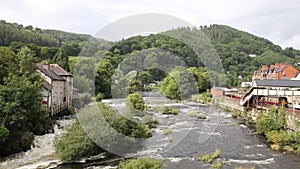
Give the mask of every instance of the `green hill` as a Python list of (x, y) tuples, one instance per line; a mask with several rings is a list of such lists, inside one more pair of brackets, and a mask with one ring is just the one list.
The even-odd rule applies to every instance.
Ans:
[[(133, 52), (140, 51), (144, 49), (155, 48), (159, 48), (172, 53), (178, 56), (190, 67), (196, 67), (203, 66), (203, 60), (200, 60), (191, 48), (187, 46), (183, 42), (169, 36), (170, 35), (175, 35), (175, 36), (183, 39), (187, 42), (194, 39), (198, 36), (200, 40), (204, 33), (216, 50), (221, 59), (223, 66), (228, 78), (229, 84), (233, 85), (237, 85), (239, 76), (250, 78), (253, 71), (260, 68), (264, 64), (268, 65), (280, 62), (287, 62), (296, 65), (296, 63), (300, 62), (300, 51), (292, 48), (283, 49), (279, 46), (264, 38), (259, 37), (246, 32), (235, 29), (228, 26), (220, 25), (212, 25), (208, 27), (204, 26), (199, 28), (180, 28), (157, 34), (152, 34), (148, 36), (136, 36), (117, 42), (110, 50), (111, 52), (110, 57), (115, 66), (123, 59), (129, 56)], [(199, 48), (199, 50), (207, 45), (205, 40), (188, 42), (193, 44)], [(206, 59), (210, 61), (210, 55), (206, 54)]]

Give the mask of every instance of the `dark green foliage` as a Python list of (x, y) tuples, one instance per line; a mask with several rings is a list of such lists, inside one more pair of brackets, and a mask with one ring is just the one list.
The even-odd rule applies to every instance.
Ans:
[[(120, 136), (114, 132), (116, 131), (130, 137), (135, 138), (146, 138), (151, 136), (151, 132), (147, 124), (140, 124), (134, 121), (129, 120), (115, 110), (113, 110), (108, 106), (100, 102), (96, 103), (98, 104), (92, 106), (88, 106), (80, 110), (78, 116), (80, 120), (80, 124), (78, 120), (68, 128), (65, 133), (55, 139), (55, 149), (60, 159), (66, 162), (70, 162), (82, 159), (103, 152), (110, 153), (105, 151), (111, 147), (117, 147), (122, 145), (125, 141), (120, 142)], [(101, 143), (105, 144), (107, 149), (104, 150), (95, 143), (101, 144)], [(81, 128), (83, 124), (84, 128)], [(113, 127), (114, 131), (111, 130)], [(93, 141), (97, 141), (96, 143)]]
[(69, 57), (61, 47), (58, 52), (56, 54), (53, 59), (53, 62), (59, 65), (64, 69), (68, 71), (70, 71), (69, 62)]
[(164, 95), (169, 98), (181, 100), (182, 99), (187, 99), (191, 97), (193, 95), (198, 93), (197, 84), (196, 80), (192, 73), (184, 68), (182, 67), (176, 67), (161, 83), (161, 90)]
[(55, 138), (54, 146), (59, 158), (64, 162), (70, 162), (82, 159), (82, 158), (87, 157), (100, 153), (105, 151), (96, 145), (93, 140), (91, 140), (89, 136), (86, 134), (78, 120), (76, 120), (72, 125), (67, 128), (65, 133)]
[(106, 98), (111, 97), (111, 76), (113, 75), (114, 71), (113, 67), (110, 60), (108, 59), (103, 59), (100, 63), (97, 69), (97, 73), (95, 79), (95, 87), (96, 93), (103, 93)]
[(267, 114), (260, 114), (257, 120), (256, 127), (257, 132), (260, 134), (265, 134), (271, 131), (276, 130), (280, 130), (285, 128), (286, 126), (286, 119), (285, 110), (276, 108), (277, 107), (272, 107), (268, 110)]
[(101, 102), (102, 100), (105, 96), (103, 93), (98, 93), (96, 96), (96, 100), (97, 102)]
[(134, 159), (123, 162), (120, 163), (120, 165), (121, 169), (161, 169), (163, 166), (163, 160), (159, 159), (149, 158), (140, 158), (138, 159)]
[(9, 131), (6, 127), (2, 126), (0, 128), (0, 145), (6, 141), (9, 135)]
[[(222, 61), (225, 71), (228, 72), (228, 84), (233, 86), (237, 85), (238, 76), (246, 77), (250, 78), (254, 70), (260, 69), (261, 65), (266, 64), (268, 65), (283, 62), (295, 63), (299, 62), (293, 58), (300, 55), (300, 51), (292, 48), (287, 48), (283, 51), (280, 46), (274, 44), (266, 39), (255, 36), (246, 32), (240, 31), (235, 29), (228, 26), (220, 25), (211, 25), (211, 26), (200, 29), (207, 35), (213, 44), (217, 51)], [(256, 57), (250, 57), (249, 54), (256, 55)]]
[(178, 115), (180, 111), (179, 109), (171, 109), (167, 106), (165, 106), (163, 110), (162, 114), (169, 114)]
[(145, 107), (145, 103), (143, 99), (142, 95), (141, 95), (137, 93), (133, 93), (133, 94), (128, 95), (127, 99), (126, 106), (134, 108), (136, 110), (140, 111), (144, 111)]
[(15, 42), (32, 43), (36, 44), (40, 46), (47, 46), (52, 47), (61, 45), (57, 38), (55, 38), (49, 35), (42, 33), (42, 31), (36, 31), (41, 29), (36, 29), (38, 28), (33, 29), (32, 26), (26, 27), (24, 28), (23, 26), (16, 24), (6, 23), (5, 21), (1, 21), (0, 24), (0, 37), (1, 41), (0, 42), (0, 46), (9, 46), (11, 42)]
[(284, 150), (289, 152), (293, 152), (293, 151), (299, 154), (300, 154), (300, 131), (290, 132), (282, 130), (278, 131), (279, 130), (275, 130), (268, 132), (266, 135), (269, 143), (274, 144), (272, 145), (277, 145), (278, 148), (279, 146), (279, 150)]
[[(0, 48), (0, 53), (3, 52), (9, 54), (1, 57), (6, 57), (6, 63), (0, 63), (1, 67), (8, 74), (2, 75), (2, 82), (0, 85), (0, 118), (1, 124), (9, 130), (9, 135), (6, 141), (1, 144), (0, 149), (0, 155), (5, 155), (29, 149), (33, 138), (32, 133), (39, 134), (43, 134), (50, 127), (52, 122), (49, 117), (49, 115), (45, 108), (41, 104), (41, 93), (43, 84), (42, 79), (36, 70), (36, 60), (34, 57), (34, 53), (27, 47), (25, 47), (20, 50), (18, 54), (16, 55), (7, 48)], [(10, 62), (10, 57), (13, 58), (14, 62)]]

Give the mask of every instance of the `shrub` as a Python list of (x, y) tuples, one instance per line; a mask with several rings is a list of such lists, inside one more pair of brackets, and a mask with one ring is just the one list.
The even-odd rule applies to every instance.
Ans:
[(219, 157), (221, 152), (220, 149), (216, 149), (213, 155), (212, 156), (213, 159), (215, 159)]
[(222, 167), (222, 163), (218, 161), (210, 166), (212, 167), (210, 168), (217, 169), (221, 169)]
[(163, 134), (165, 135), (168, 135), (172, 133), (172, 131), (171, 127), (166, 128), (168, 129), (163, 130)]
[(149, 158), (141, 158), (139, 159), (134, 159), (123, 162), (120, 163), (120, 168), (123, 169), (161, 169), (163, 166), (163, 160), (159, 159)]
[(102, 100), (103, 98), (104, 100), (105, 96), (103, 93), (98, 93), (96, 96), (96, 100), (97, 102), (101, 102)]
[(128, 95), (126, 105), (127, 107), (132, 108), (139, 111), (144, 111), (145, 107), (145, 103), (143, 99), (142, 95), (141, 95), (137, 93), (133, 93), (133, 94)]
[(293, 152), (294, 150), (294, 148), (290, 146), (284, 146), (283, 149), (284, 150), (287, 152)]
[(75, 120), (77, 121), (70, 126), (66, 128), (66, 132), (62, 134), (62, 135), (55, 138), (54, 143), (55, 150), (59, 158), (64, 162), (70, 162), (82, 159), (82, 158), (91, 156), (99, 153), (103, 151), (94, 143), (84, 131), (78, 120)]
[(256, 125), (256, 129), (259, 134), (265, 134), (273, 130), (277, 130), (284, 129), (286, 125), (285, 111), (284, 110), (280, 110), (275, 107), (271, 107), (268, 111), (266, 115), (262, 113), (258, 117)]
[(6, 127), (2, 126), (0, 128), (0, 145), (6, 141), (9, 135), (9, 131)]
[(280, 149), (280, 145), (276, 144), (272, 144), (271, 146), (272, 150), (277, 151), (281, 150)]
[(173, 142), (173, 137), (171, 136), (169, 136), (168, 139), (169, 142)]
[(283, 131), (279, 131), (275, 130), (274, 131), (268, 132), (266, 135), (269, 142), (280, 145), (283, 145), (285, 140), (286, 134), (287, 133)]
[(165, 106), (163, 110), (162, 114), (169, 114), (178, 115), (180, 111), (179, 109), (171, 109), (167, 106)]
[[(206, 154), (202, 156), (201, 159), (203, 161), (207, 163), (211, 163), (213, 160), (212, 156), (210, 154)], [(199, 159), (199, 158), (198, 157), (198, 159)]]
[[(206, 154), (201, 157), (201, 161), (202, 160), (207, 163), (211, 163), (214, 159), (219, 158), (221, 151), (218, 149), (216, 149), (213, 155), (209, 154)], [(200, 160), (200, 158), (197, 159)]]

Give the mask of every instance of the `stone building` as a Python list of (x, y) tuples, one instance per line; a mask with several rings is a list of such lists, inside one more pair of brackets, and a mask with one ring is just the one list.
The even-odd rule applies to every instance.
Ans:
[(49, 112), (50, 112), (52, 116), (59, 112), (72, 105), (73, 97), (73, 76), (57, 64), (38, 64), (37, 67), (38, 67), (38, 71), (41, 75), (44, 80), (43, 100), (43, 104), (47, 104), (48, 106)]

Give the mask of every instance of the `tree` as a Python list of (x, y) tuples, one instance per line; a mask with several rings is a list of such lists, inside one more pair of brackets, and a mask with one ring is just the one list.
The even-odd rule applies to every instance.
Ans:
[(153, 76), (147, 71), (143, 71), (139, 72), (137, 76), (137, 80), (141, 81), (142, 86), (145, 87), (143, 86), (148, 85), (154, 81)]
[(161, 90), (164, 95), (172, 99), (179, 99), (179, 100), (183, 99), (187, 99), (191, 97), (191, 96), (199, 93), (197, 87), (197, 83), (192, 73), (185, 68), (183, 67), (175, 67), (161, 83)]
[(1, 67), (0, 76), (0, 84), (2, 85), (4, 83), (4, 79), (8, 74), (8, 73), (12, 71), (16, 68), (16, 64), (17, 60), (16, 54), (7, 47), (0, 47), (0, 69)]
[(68, 54), (67, 56), (64, 50), (60, 48), (58, 52), (56, 54), (53, 59), (53, 62), (58, 64), (63, 68), (68, 71), (70, 71), (69, 63), (69, 59)]
[(7, 74), (3, 78), (3, 82), (0, 86), (0, 119), (2, 126), (9, 130), (9, 134), (6, 140), (0, 145), (0, 156), (29, 149), (33, 140), (33, 133), (38, 134), (43, 134), (50, 127), (51, 123), (48, 112), (46, 110), (41, 104), (41, 93), (43, 84), (42, 79), (36, 70), (36, 60), (32, 51), (27, 47), (23, 47), (15, 57), (16, 62), (12, 65), (7, 65), (3, 69), (8, 71)]
[(114, 72), (114, 70), (110, 60), (106, 59), (103, 59), (100, 63), (98, 67), (95, 79), (95, 89), (97, 94), (99, 93), (103, 93), (106, 98), (112, 97), (111, 96), (111, 78)]

